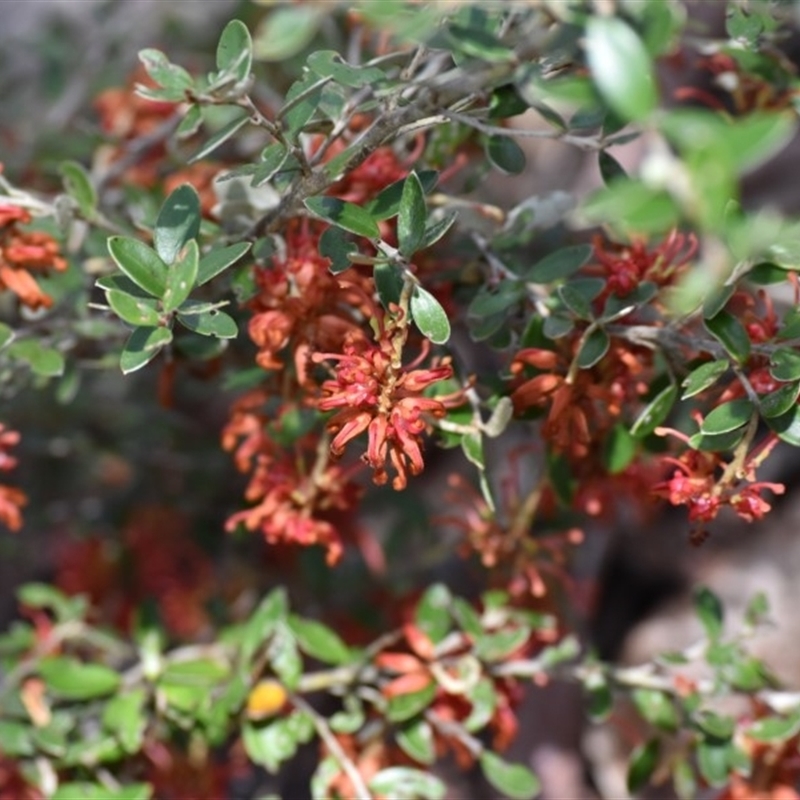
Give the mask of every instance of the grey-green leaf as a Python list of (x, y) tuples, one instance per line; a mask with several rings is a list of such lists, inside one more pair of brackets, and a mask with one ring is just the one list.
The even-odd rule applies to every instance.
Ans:
[(159, 322), (159, 314), (157, 308), (157, 301), (153, 298), (139, 298), (117, 290), (108, 290), (105, 297), (113, 311), (124, 321), (135, 326), (157, 326)]
[(170, 313), (179, 307), (188, 297), (194, 285), (198, 273), (199, 257), (199, 249), (196, 241), (192, 239), (186, 245), (181, 254), (174, 262), (169, 269), (167, 277), (167, 285), (163, 300), (165, 312)]
[(220, 37), (216, 52), (216, 64), (219, 72), (232, 74), (238, 82), (246, 80), (250, 72), (253, 55), (253, 46), (248, 27), (241, 21), (235, 18), (226, 25)]
[(540, 781), (535, 774), (522, 764), (510, 764), (491, 751), (485, 750), (480, 757), (480, 765), (484, 775), (489, 783), (498, 790), (514, 800), (530, 800), (536, 796), (541, 789)]
[(224, 312), (215, 309), (205, 313), (195, 314), (186, 314), (178, 313), (178, 318), (183, 326), (201, 335), (225, 339), (237, 337), (238, 329), (233, 318)]
[(306, 199), (304, 203), (311, 212), (319, 217), (352, 233), (371, 239), (379, 239), (380, 233), (377, 224), (370, 214), (361, 207), (338, 198), (323, 196), (317, 196)]
[(658, 95), (652, 62), (643, 43), (635, 31), (619, 17), (605, 16), (592, 16), (588, 22), (585, 43), (587, 60), (597, 88), (614, 111), (626, 120), (639, 120), (645, 118), (654, 110), (658, 100)]
[(410, 308), (414, 321), (423, 335), (435, 344), (445, 344), (450, 338), (450, 324), (444, 309), (436, 298), (421, 286), (417, 285), (411, 297)]
[(132, 332), (123, 349), (120, 360), (120, 366), (123, 373), (128, 374), (142, 368), (157, 355), (159, 351), (172, 340), (172, 331), (165, 327), (138, 327)]
[(189, 240), (196, 239), (199, 234), (201, 215), (200, 201), (196, 190), (189, 184), (181, 184), (165, 200), (158, 214), (153, 237), (156, 251), (161, 259), (168, 265), (173, 263), (181, 250)]
[(248, 252), (251, 246), (251, 242), (241, 242), (219, 249), (213, 250), (200, 258), (197, 273), (196, 285), (201, 286), (211, 280), (241, 258), (244, 254)]
[(151, 295), (159, 298), (163, 296), (166, 286), (167, 266), (157, 252), (139, 240), (123, 236), (114, 236), (109, 238), (107, 245), (110, 253), (115, 262), (122, 272), (136, 284)]
[(424, 237), (427, 212), (423, 188), (419, 179), (414, 171), (406, 179), (403, 188), (399, 209), (397, 229), (398, 235), (399, 249), (402, 255), (409, 259), (417, 251)]
[(526, 164), (526, 157), (524, 152), (514, 139), (504, 135), (492, 135), (487, 138), (485, 145), (486, 156), (494, 167), (507, 174), (518, 175), (524, 171)]

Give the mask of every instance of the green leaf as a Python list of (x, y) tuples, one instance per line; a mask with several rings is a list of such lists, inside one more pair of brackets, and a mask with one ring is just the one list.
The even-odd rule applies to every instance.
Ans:
[(450, 324), (444, 309), (436, 298), (423, 287), (416, 285), (411, 296), (410, 305), (411, 314), (415, 323), (422, 334), (435, 344), (445, 344), (450, 338)]
[(469, 715), (462, 723), (465, 730), (473, 733), (479, 731), (487, 725), (494, 715), (498, 700), (497, 693), (493, 681), (488, 678), (481, 678), (473, 688), (465, 694), (472, 707)]
[(760, 399), (759, 410), (762, 416), (766, 418), (778, 417), (787, 412), (796, 404), (800, 393), (800, 383), (799, 382), (788, 383)]
[(321, 623), (313, 620), (304, 619), (295, 615), (290, 615), (288, 619), (289, 628), (295, 637), (300, 648), (309, 655), (325, 663), (332, 664), (344, 664), (349, 662), (353, 657), (351, 650), (332, 629)]
[(674, 704), (667, 693), (654, 689), (636, 688), (631, 695), (637, 709), (644, 719), (661, 730), (668, 732), (676, 732), (680, 725), (680, 717)]
[(158, 214), (153, 236), (156, 251), (165, 264), (172, 264), (184, 246), (199, 235), (201, 215), (200, 202), (197, 192), (190, 184), (184, 183), (171, 192), (164, 202)]
[(58, 622), (62, 622), (81, 618), (86, 612), (86, 602), (75, 602), (79, 599), (69, 597), (54, 586), (44, 583), (33, 582), (22, 585), (16, 592), (16, 596), (20, 604), (33, 609), (46, 609), (52, 612)]
[(372, 239), (380, 239), (380, 232), (376, 223), (369, 213), (359, 206), (334, 197), (322, 196), (310, 197), (304, 201), (305, 206), (315, 215), (341, 228), (357, 235)]
[(515, 800), (532, 800), (541, 790), (540, 782), (535, 774), (522, 764), (510, 764), (491, 751), (485, 750), (480, 757), (480, 765), (485, 778), (494, 788)]
[(663, 189), (645, 184), (638, 180), (618, 178), (609, 185), (594, 192), (582, 203), (583, 214), (590, 223), (607, 223), (628, 231), (654, 234), (664, 232), (674, 227), (679, 221), (681, 214), (674, 198)]
[(590, 303), (579, 289), (570, 283), (566, 283), (558, 287), (557, 292), (558, 297), (571, 312), (580, 319), (587, 320), (593, 320), (593, 314)]
[(254, 56), (259, 60), (280, 62), (284, 61), (301, 52), (310, 44), (325, 16), (324, 7), (304, 6), (278, 7), (258, 25), (254, 38)]
[(95, 281), (95, 285), (99, 288), (105, 291), (112, 290), (121, 292), (137, 298), (154, 302), (153, 295), (145, 291), (139, 286), (123, 274), (105, 275)]
[(172, 102), (181, 102), (187, 99), (187, 91), (193, 87), (193, 80), (191, 75), (183, 68), (170, 62), (163, 52), (149, 48), (139, 51), (138, 56), (145, 70), (161, 90), (155, 90), (141, 85), (137, 85), (137, 93), (145, 97)]
[(568, 335), (574, 328), (575, 324), (572, 318), (556, 314), (552, 314), (544, 320), (542, 331), (545, 337), (554, 340)]
[(100, 664), (86, 664), (70, 657), (53, 657), (42, 659), (39, 663), (37, 669), (48, 690), (57, 697), (70, 700), (86, 700), (107, 695), (117, 690), (121, 680), (118, 672)]
[[(396, 742), (404, 752), (415, 761), (419, 763), (429, 765), (434, 763), (436, 759), (433, 731), (429, 723), (423, 719), (419, 719), (410, 722), (398, 730), (396, 734)], [(2, 743), (2, 733), (0, 728), (0, 743)]]
[(467, 310), (468, 317), (480, 320), (508, 310), (519, 303), (526, 295), (525, 284), (519, 281), (507, 280), (499, 284), (496, 288), (485, 285), (481, 287), (472, 300)]
[(7, 352), (13, 358), (25, 362), (35, 374), (45, 377), (51, 377), (63, 375), (65, 364), (63, 355), (56, 349), (42, 345), (37, 339), (23, 339), (12, 342), (8, 347)]
[(474, 649), (475, 655), (485, 661), (491, 662), (503, 660), (516, 651), (528, 641), (532, 633), (528, 626), (517, 627), (485, 634), (477, 641)]
[(162, 348), (172, 341), (172, 331), (165, 327), (138, 327), (132, 332), (123, 349), (120, 360), (120, 366), (123, 374), (128, 374), (142, 368), (158, 354)]
[(184, 661), (173, 661), (166, 666), (160, 677), (160, 683), (165, 684), (180, 685), (200, 687), (213, 687), (228, 677), (230, 670), (229, 664), (212, 658), (197, 658)]
[(627, 777), (627, 789), (632, 794), (636, 794), (647, 785), (657, 766), (659, 761), (661, 747), (659, 739), (652, 739), (634, 749), (629, 763)]
[(718, 453), (733, 450), (743, 438), (745, 432), (745, 428), (740, 428), (727, 433), (716, 435), (710, 435), (697, 432), (689, 438), (688, 445), (694, 449), (701, 451)]
[(695, 591), (693, 600), (695, 611), (709, 639), (716, 640), (721, 635), (724, 618), (724, 610), (719, 597), (706, 587), (701, 587)]
[(222, 339), (233, 339), (238, 335), (238, 329), (235, 320), (225, 312), (215, 309), (205, 313), (197, 314), (185, 314), (178, 311), (178, 319), (183, 326), (194, 332), (204, 336), (211, 336)]
[(167, 285), (163, 300), (164, 311), (170, 313), (179, 307), (188, 297), (194, 287), (199, 265), (199, 250), (196, 240), (190, 240), (184, 248), (180, 256), (171, 264), (167, 276)]
[(213, 250), (201, 257), (198, 265), (196, 285), (201, 286), (208, 282), (240, 259), (243, 255), (249, 251), (251, 246), (251, 242), (241, 242), (219, 249)]
[(727, 372), (730, 367), (730, 363), (728, 359), (720, 359), (703, 364), (695, 369), (683, 380), (682, 385), (685, 389), (681, 399), (688, 399), (700, 393), (715, 384), (723, 374)]
[(712, 318), (704, 321), (705, 327), (725, 348), (732, 357), (740, 363), (745, 362), (750, 355), (751, 345), (748, 333), (740, 321), (727, 311), (721, 311)]
[(637, 440), (624, 425), (617, 423), (611, 430), (605, 442), (604, 451), (604, 463), (609, 473), (613, 475), (621, 473), (626, 469), (635, 457), (638, 447)]
[(88, 219), (93, 216), (97, 205), (97, 193), (85, 168), (76, 161), (65, 161), (60, 164), (59, 168), (67, 194), (75, 200), (83, 217)]
[[(364, 207), (374, 220), (382, 221), (398, 215), (406, 179), (404, 178), (392, 183), (377, 194), (375, 198), (369, 201)], [(429, 193), (436, 185), (438, 177), (438, 172), (434, 170), (423, 170), (419, 172), (415, 172), (425, 194)]]
[(245, 113), (243, 116), (239, 116), (230, 121), (208, 139), (192, 157), (187, 160), (189, 164), (195, 163), (205, 158), (234, 135), (246, 124), (251, 120), (250, 115)]
[(279, 621), (276, 625), (274, 633), (267, 651), (268, 658), (275, 673), (279, 679), (288, 689), (293, 690), (297, 684), (303, 669), (303, 662), (294, 636), (283, 621)]
[(515, 59), (514, 51), (505, 45), (489, 31), (484, 28), (451, 24), (446, 30), (448, 37), (452, 42), (455, 48), (467, 55), (490, 62), (505, 62)]
[(781, 348), (773, 352), (770, 359), (770, 373), (775, 380), (784, 381), (792, 381), (800, 379), (800, 351), (787, 347)]
[(260, 603), (245, 624), (241, 644), (244, 660), (249, 659), (269, 639), (276, 627), (278, 622), (286, 619), (288, 612), (288, 602), (285, 590), (278, 588), (269, 593)]
[(475, 431), (464, 434), (461, 438), (461, 446), (467, 460), (481, 470), (485, 470), (485, 456), (483, 444), (483, 437), (479, 431)]
[[(320, 108), (324, 91), (328, 78), (319, 78), (311, 72), (291, 85), (287, 93), (286, 98), (287, 102), (280, 114), (285, 124), (286, 129), (291, 137), (295, 137)], [(329, 169), (331, 161), (328, 165)]]
[(351, 267), (350, 255), (359, 252), (359, 248), (344, 230), (335, 226), (329, 226), (322, 234), (319, 240), (319, 254), (331, 260), (330, 270), (331, 274), (339, 274)]
[(458, 217), (458, 213), (455, 210), (447, 213), (440, 219), (426, 227), (420, 244), (418, 249), (423, 250), (431, 246), (445, 236), (452, 226)]
[(446, 786), (441, 779), (430, 773), (408, 767), (396, 767), (384, 768), (371, 778), (368, 784), (370, 791), (376, 795), (394, 800), (444, 800), (446, 792)]
[(752, 416), (754, 409), (753, 403), (747, 399), (737, 399), (723, 404), (713, 409), (705, 418), (700, 427), (702, 433), (708, 435), (717, 435), (736, 430), (746, 425)]
[(414, 171), (408, 175), (403, 186), (398, 215), (397, 231), (400, 253), (407, 258), (411, 257), (419, 248), (425, 234), (425, 227), (427, 212), (423, 188), (419, 179)]
[(188, 110), (175, 132), (175, 137), (179, 140), (184, 140), (192, 137), (200, 128), (203, 122), (203, 117), (201, 107), (197, 105), (192, 105)]
[(603, 311), (603, 318), (608, 321), (616, 320), (627, 315), (646, 304), (658, 294), (658, 287), (654, 282), (644, 281), (623, 297), (612, 293), (607, 299)]
[(14, 330), (9, 326), (3, 323), (0, 323), (0, 349), (4, 348), (7, 345), (14, 340), (15, 336)]
[(434, 700), (437, 692), (436, 683), (432, 683), (421, 690), (391, 697), (387, 703), (386, 718), (391, 722), (404, 722), (416, 716), (429, 707)]
[(746, 729), (746, 735), (755, 741), (770, 743), (780, 743), (792, 738), (800, 731), (800, 714), (795, 713), (788, 717), (769, 717), (757, 720)]
[(656, 396), (643, 410), (631, 428), (631, 434), (639, 439), (651, 435), (655, 430), (668, 416), (678, 396), (678, 386), (671, 384), (660, 392)]
[(721, 787), (728, 783), (730, 778), (729, 769), (729, 757), (732, 746), (728, 743), (701, 741), (697, 747), (696, 753), (699, 770), (703, 778), (713, 787)]
[(251, 69), (253, 54), (253, 45), (248, 28), (241, 20), (233, 19), (225, 26), (218, 42), (216, 53), (216, 67), (222, 73), (227, 73), (233, 76), (237, 82), (245, 81), (248, 77)]
[(795, 406), (784, 414), (777, 417), (766, 419), (767, 424), (776, 434), (781, 440), (793, 446), (800, 447), (800, 406)]
[(276, 773), (282, 763), (294, 756), (297, 750), (297, 738), (293, 736), (285, 718), (281, 718), (266, 724), (255, 724), (248, 722), (242, 726), (242, 740), (248, 757), (256, 764), (263, 767), (272, 774)]
[(612, 155), (605, 150), (600, 150), (598, 157), (598, 161), (600, 173), (604, 183), (608, 185), (618, 179), (624, 179), (628, 177), (626, 171)]
[(140, 688), (130, 690), (111, 699), (103, 710), (102, 719), (103, 728), (117, 738), (125, 751), (130, 754), (138, 752), (141, 747), (147, 722), (144, 712), (144, 707), (146, 696), (145, 690)]
[(452, 624), (450, 613), (450, 605), (452, 597), (447, 587), (442, 584), (435, 584), (424, 592), (417, 605), (414, 618), (416, 626), (435, 644), (439, 643), (447, 634), (451, 630)]
[(378, 296), (384, 308), (388, 309), (391, 304), (399, 304), (404, 284), (404, 280), (401, 270), (389, 263), (382, 262), (375, 265), (373, 269), (373, 276), (375, 283)]
[(593, 248), (589, 245), (577, 245), (559, 249), (538, 262), (529, 270), (523, 276), (525, 280), (536, 283), (544, 284), (570, 277), (586, 264), (593, 252)]
[(526, 157), (524, 152), (517, 142), (509, 136), (501, 135), (492, 135), (487, 138), (485, 144), (486, 155), (491, 164), (497, 169), (507, 174), (517, 175), (522, 173), (526, 166)]
[(659, 101), (652, 62), (641, 40), (634, 30), (620, 18), (607, 16), (592, 16), (587, 25), (585, 44), (587, 59), (595, 84), (603, 97), (618, 115), (627, 120), (641, 120), (651, 114)]
[(157, 326), (161, 320), (157, 307), (157, 301), (153, 298), (138, 298), (116, 290), (108, 290), (105, 297), (113, 311), (124, 321), (135, 326)]
[(260, 162), (253, 166), (251, 185), (253, 188), (257, 188), (268, 182), (282, 169), (289, 159), (289, 151), (282, 143), (276, 142), (266, 148), (262, 153)]
[(154, 297), (162, 298), (166, 288), (167, 266), (156, 251), (137, 239), (121, 236), (113, 236), (108, 239), (107, 247), (112, 258), (120, 269), (131, 281)]
[(771, 262), (762, 262), (752, 267), (746, 274), (747, 280), (758, 285), (770, 285), (784, 282), (787, 278), (787, 271), (781, 267)]
[(0, 751), (7, 757), (21, 757), (34, 755), (35, 750), (31, 736), (31, 727), (20, 722), (0, 719)]
[(613, 696), (605, 675), (600, 672), (594, 672), (585, 680), (584, 687), (587, 697), (587, 713), (593, 722), (598, 723), (607, 719), (613, 709)]
[(587, 369), (592, 367), (600, 361), (607, 353), (610, 345), (610, 338), (607, 333), (603, 328), (595, 328), (584, 341), (578, 354), (577, 361), (579, 368), (583, 369)]
[(70, 781), (59, 785), (55, 792), (49, 796), (50, 800), (151, 800), (153, 788), (150, 784), (140, 783), (121, 786), (111, 789), (106, 784), (90, 783), (85, 781), (75, 782)]
[(355, 88), (371, 85), (373, 86), (386, 78), (385, 73), (377, 67), (361, 66), (353, 66), (345, 62), (341, 55), (337, 52), (332, 50), (322, 50), (312, 53), (307, 60), (307, 66), (321, 77), (330, 77), (337, 83)]

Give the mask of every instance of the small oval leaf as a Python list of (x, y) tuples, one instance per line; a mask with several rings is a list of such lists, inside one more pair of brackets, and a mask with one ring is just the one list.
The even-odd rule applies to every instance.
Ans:
[(450, 324), (444, 309), (436, 298), (421, 286), (417, 285), (411, 297), (410, 308), (414, 321), (423, 335), (435, 344), (445, 344), (450, 338)]

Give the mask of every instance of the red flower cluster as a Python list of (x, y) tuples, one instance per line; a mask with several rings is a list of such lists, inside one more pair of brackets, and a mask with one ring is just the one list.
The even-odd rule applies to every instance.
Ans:
[(333, 518), (353, 507), (360, 493), (352, 478), (353, 470), (330, 463), (327, 443), (311, 434), (296, 440), (291, 446), (282, 446), (274, 442), (280, 426), (268, 428), (266, 417), (262, 410), (266, 398), (262, 392), (252, 392), (237, 403), (223, 435), (223, 448), (235, 452), (235, 461), (241, 472), (252, 472), (244, 497), (257, 505), (236, 513), (227, 520), (226, 528), (230, 531), (241, 523), (249, 530), (260, 530), (270, 544), (289, 543), (305, 546), (320, 545), (326, 549), (328, 563), (333, 564), (341, 557), (342, 539)]
[(643, 281), (649, 281), (661, 286), (670, 285), (697, 253), (698, 243), (694, 234), (683, 234), (674, 229), (666, 239), (654, 248), (648, 249), (646, 241), (638, 240), (627, 245), (614, 243), (606, 243), (600, 235), (594, 238), (594, 257), (598, 263), (600, 272), (607, 281), (607, 288), (601, 296), (602, 300), (610, 294), (623, 297), (630, 293)]
[(17, 295), (22, 303), (32, 309), (49, 308), (53, 301), (39, 286), (31, 273), (35, 272), (45, 274), (50, 270), (63, 271), (67, 268), (67, 261), (61, 256), (58, 244), (50, 235), (40, 231), (27, 231), (18, 226), (31, 222), (31, 215), (27, 210), (13, 205), (0, 205), (0, 290), (7, 289)]
[(316, 405), (320, 410), (337, 412), (328, 422), (328, 430), (335, 434), (330, 449), (335, 456), (343, 454), (346, 443), (367, 430), (369, 443), (363, 460), (373, 469), (373, 481), (380, 486), (388, 481), (387, 459), (396, 473), (391, 485), (398, 490), (405, 488), (408, 474), (418, 475), (424, 467), (420, 437), (431, 429), (430, 417), (444, 417), (448, 406), (462, 404), (461, 392), (441, 399), (422, 395), (429, 386), (452, 377), (452, 369), (448, 363), (424, 369), (415, 369), (426, 357), (429, 349), (426, 339), (421, 355), (405, 368), (401, 362), (402, 349), (407, 335), (405, 313), (396, 307), (391, 314), (379, 318), (378, 342), (369, 342), (360, 334), (349, 336), (341, 353), (315, 353), (311, 359), (316, 362), (332, 360), (337, 362), (335, 377), (322, 383), (323, 396)]
[[(715, 518), (723, 506), (730, 506), (737, 515), (749, 522), (762, 519), (772, 506), (760, 495), (767, 490), (777, 494), (783, 494), (785, 490), (784, 484), (756, 481), (755, 471), (779, 440), (774, 434), (769, 434), (760, 444), (742, 458), (740, 463), (726, 463), (719, 454), (689, 448), (677, 458), (669, 456), (662, 457), (662, 464), (675, 467), (671, 477), (656, 484), (652, 490), (654, 494), (669, 500), (674, 505), (687, 505), (690, 520), (701, 523), (709, 522)], [(681, 432), (666, 428), (660, 428), (655, 431), (662, 435), (670, 434), (688, 443), (688, 437)], [(704, 534), (700, 532), (692, 536), (695, 540), (702, 541)]]
[(104, 622), (124, 631), (129, 630), (138, 604), (148, 598), (155, 601), (165, 626), (173, 635), (187, 639), (200, 636), (210, 623), (206, 605), (213, 593), (214, 585), (213, 565), (209, 557), (191, 536), (187, 519), (174, 511), (156, 506), (141, 508), (126, 526), (123, 536), (124, 552), (108, 541), (96, 536), (67, 541), (58, 557), (56, 584), (67, 594), (88, 594)]
[[(21, 509), (27, 502), (27, 497), (21, 490), (0, 483), (0, 521), (13, 531), (19, 530), (22, 525)], [(10, 455), (9, 450), (18, 444), (20, 437), (20, 433), (8, 429), (0, 422), (0, 471), (10, 471), (17, 465), (17, 459)]]

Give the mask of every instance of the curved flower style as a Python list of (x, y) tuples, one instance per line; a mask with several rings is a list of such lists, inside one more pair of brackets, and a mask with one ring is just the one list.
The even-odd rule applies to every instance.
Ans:
[(424, 397), (423, 393), (428, 387), (453, 375), (449, 362), (425, 369), (414, 369), (427, 355), (429, 347), (426, 339), (422, 352), (416, 361), (405, 368), (400, 362), (400, 354), (407, 331), (402, 310), (395, 308), (395, 313), (388, 324), (382, 324), (377, 343), (370, 343), (360, 335), (349, 336), (342, 353), (315, 353), (311, 359), (317, 363), (327, 360), (338, 362), (334, 379), (325, 381), (322, 386), (323, 396), (316, 405), (320, 410), (338, 412), (328, 421), (328, 430), (335, 434), (330, 451), (337, 456), (342, 454), (347, 443), (366, 430), (368, 434), (368, 446), (363, 458), (373, 470), (373, 481), (382, 486), (388, 481), (387, 458), (396, 473), (391, 485), (398, 491), (407, 486), (407, 474), (418, 475), (424, 468), (420, 439), (431, 427), (427, 417), (444, 417), (448, 406), (461, 404), (461, 393), (443, 398)]
[(31, 272), (45, 273), (49, 270), (64, 271), (67, 267), (67, 261), (61, 256), (58, 244), (50, 235), (40, 231), (28, 231), (20, 229), (17, 225), (31, 222), (31, 216), (28, 211), (13, 205), (0, 205), (0, 289), (8, 289), (18, 296), (23, 304), (35, 310), (41, 307), (49, 308), (53, 301), (38, 285)]

